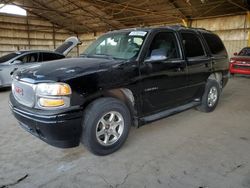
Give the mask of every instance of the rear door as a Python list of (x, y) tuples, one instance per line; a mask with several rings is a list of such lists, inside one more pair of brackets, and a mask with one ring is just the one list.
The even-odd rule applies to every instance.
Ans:
[(188, 89), (186, 94), (189, 96), (190, 100), (193, 99), (198, 98), (203, 94), (207, 78), (209, 77), (211, 70), (211, 64), (212, 60), (210, 56), (206, 53), (205, 47), (202, 42), (202, 38), (199, 34), (194, 31), (190, 30), (184, 30), (179, 32), (182, 43), (183, 49), (184, 47), (184, 52), (186, 57), (186, 61), (188, 73), (188, 81), (189, 89)]
[(81, 41), (76, 37), (70, 37), (66, 39), (63, 44), (59, 46), (59, 47), (55, 49), (55, 52), (59, 53), (65, 56), (67, 56), (68, 53), (75, 47), (80, 44), (81, 44)]

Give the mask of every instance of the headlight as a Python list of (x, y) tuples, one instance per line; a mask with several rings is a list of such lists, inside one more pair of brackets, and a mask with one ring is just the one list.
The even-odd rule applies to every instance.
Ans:
[(37, 95), (48, 96), (61, 96), (70, 95), (71, 93), (71, 89), (69, 85), (64, 83), (42, 83), (37, 85), (37, 90), (36, 88)]
[(64, 108), (69, 107), (70, 105), (70, 101), (71, 89), (69, 85), (64, 83), (40, 83), (42, 84), (38, 84), (36, 88), (37, 102), (37, 108), (47, 109)]

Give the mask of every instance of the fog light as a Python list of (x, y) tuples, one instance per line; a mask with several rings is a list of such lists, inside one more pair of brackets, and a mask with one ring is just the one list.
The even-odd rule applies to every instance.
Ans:
[(63, 99), (54, 99), (44, 98), (40, 98), (39, 101), (40, 106), (45, 107), (59, 107), (64, 105), (65, 104)]

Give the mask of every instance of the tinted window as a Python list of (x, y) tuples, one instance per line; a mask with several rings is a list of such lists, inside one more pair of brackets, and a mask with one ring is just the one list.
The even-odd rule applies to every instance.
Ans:
[(222, 42), (219, 37), (213, 34), (205, 33), (203, 33), (204, 38), (207, 43), (210, 50), (213, 55), (227, 56), (227, 53), (225, 48)]
[(151, 58), (150, 57), (152, 53), (153, 52), (157, 50), (157, 51), (161, 51), (165, 53), (166, 57), (170, 58), (179, 58), (180, 56), (179, 52), (176, 38), (174, 34), (170, 32), (163, 32), (156, 34), (156, 35), (151, 44), (149, 50), (147, 54), (147, 58)]
[(18, 56), (19, 55), (21, 54), (14, 53), (10, 53), (10, 54), (5, 55), (1, 57), (0, 58), (0, 63), (3, 63), (12, 59), (13, 58)]
[(59, 59), (64, 58), (64, 56), (58, 54), (50, 53), (41, 53), (42, 55), (42, 61), (49, 61)]
[(250, 48), (243, 48), (239, 53), (238, 55), (241, 56), (250, 56)]
[(38, 60), (38, 53), (33, 53), (29, 54), (22, 56), (19, 58), (17, 59), (23, 62), (24, 63), (28, 63), (37, 62)]
[(186, 57), (196, 57), (203, 56), (205, 55), (204, 50), (202, 46), (201, 41), (197, 35), (193, 33), (181, 33), (183, 46), (184, 46), (185, 52)]

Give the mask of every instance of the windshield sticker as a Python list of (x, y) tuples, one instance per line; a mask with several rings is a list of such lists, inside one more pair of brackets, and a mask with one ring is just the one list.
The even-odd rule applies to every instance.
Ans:
[(145, 36), (147, 33), (148, 32), (142, 31), (133, 31), (129, 33), (129, 36)]

